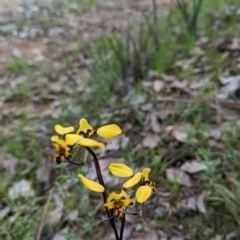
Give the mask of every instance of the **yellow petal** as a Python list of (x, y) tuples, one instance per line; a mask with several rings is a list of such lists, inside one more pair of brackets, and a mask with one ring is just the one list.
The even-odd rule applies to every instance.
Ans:
[(129, 199), (125, 199), (121, 200), (122, 206), (129, 207), (127, 206), (133, 205), (133, 201), (132, 200), (128, 198)]
[(93, 129), (94, 128), (90, 125), (89, 124), (87, 120), (83, 118), (81, 120), (80, 118), (79, 124), (79, 128), (77, 132), (77, 134), (80, 134), (81, 132), (86, 133), (89, 131), (92, 131)]
[(122, 189), (119, 195), (119, 197), (124, 199), (128, 198), (128, 197), (125, 191)]
[(139, 183), (140, 179), (141, 181), (142, 173), (139, 172), (137, 173), (130, 179), (123, 184), (123, 187), (126, 188), (130, 188), (138, 183)]
[(59, 144), (55, 143), (53, 143), (53, 145), (56, 149), (57, 150), (60, 152), (61, 150), (61, 146)]
[(115, 124), (113, 124), (109, 125), (103, 126), (97, 129), (97, 134), (102, 137), (107, 139), (111, 139), (117, 136), (122, 133), (122, 131), (119, 126)]
[(88, 147), (99, 147), (100, 149), (104, 149), (105, 147), (105, 145), (104, 144), (91, 139), (85, 138), (84, 138), (78, 142), (80, 145)]
[(104, 192), (104, 187), (100, 184), (84, 177), (82, 174), (79, 174), (78, 176), (84, 185), (86, 187), (91, 190), (95, 192)]
[(109, 166), (109, 170), (114, 176), (121, 177), (129, 177), (133, 175), (133, 173), (132, 169), (125, 165), (126, 164), (118, 163), (111, 163)]
[(67, 146), (66, 142), (62, 139), (58, 139), (60, 140), (56, 143), (58, 144), (62, 147), (66, 149), (68, 149)]
[(135, 196), (137, 201), (137, 202), (142, 203), (144, 203), (150, 196), (152, 192), (151, 188), (148, 186), (143, 186), (139, 187), (137, 191)]
[(144, 178), (145, 182), (147, 180), (149, 180), (149, 176), (148, 178), (149, 172), (152, 170), (149, 168), (145, 168), (144, 170), (143, 168), (142, 174)]
[(59, 137), (55, 135), (56, 136), (52, 136), (51, 139), (51, 141), (56, 142), (60, 141), (59, 140)]
[(104, 207), (110, 210), (110, 209), (114, 209), (115, 207), (115, 205), (113, 201), (112, 202), (108, 202), (103, 205)]
[(55, 125), (55, 131), (60, 134), (63, 135), (74, 131), (74, 127), (71, 126), (67, 127), (62, 127), (62, 126), (58, 124), (59, 125)]
[(119, 199), (124, 198), (124, 199), (128, 198), (128, 197), (125, 191), (123, 190), (122, 189), (120, 193), (113, 192), (108, 196), (107, 201), (109, 202), (113, 202), (111, 201)]
[(107, 201), (108, 202), (112, 202), (112, 201), (120, 198), (122, 196), (120, 194), (122, 193), (118, 194), (114, 192), (113, 192), (108, 196)]
[(123, 217), (124, 211), (123, 213), (123, 209), (119, 208), (121, 209), (115, 209), (114, 214), (118, 217)]
[(83, 137), (79, 135), (75, 134), (67, 134), (65, 140), (68, 146), (69, 145), (74, 145), (78, 143), (79, 141), (83, 139)]

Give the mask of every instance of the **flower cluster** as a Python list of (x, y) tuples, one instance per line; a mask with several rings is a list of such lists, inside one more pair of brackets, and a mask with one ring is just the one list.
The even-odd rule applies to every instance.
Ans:
[(149, 180), (149, 173), (151, 170), (150, 168), (146, 168), (141, 171), (143, 172), (138, 172), (134, 174), (133, 173), (132, 169), (125, 165), (126, 164), (117, 163), (113, 163), (109, 165), (109, 169), (112, 174), (119, 177), (130, 177), (131, 175), (131, 178), (123, 184), (123, 187), (127, 189), (132, 187), (138, 184), (138, 187), (136, 191), (136, 196), (135, 194), (136, 199), (139, 203), (143, 203), (149, 198), (152, 193), (152, 191), (155, 191), (155, 182)]
[[(109, 166), (109, 171), (114, 175), (118, 177), (132, 177), (123, 184), (123, 188), (126, 189), (133, 187), (137, 185), (135, 197), (138, 203), (144, 203), (151, 195), (153, 190), (155, 192), (155, 183), (149, 180), (149, 172), (152, 170), (149, 168), (145, 168), (142, 172), (138, 172), (134, 175), (131, 168), (130, 168), (124, 164), (118, 163), (111, 163)], [(123, 189), (120, 194), (114, 192), (109, 195), (107, 201), (104, 205), (105, 208), (110, 209), (115, 209), (115, 215), (122, 217), (123, 213), (123, 207), (127, 207), (133, 204), (133, 200), (129, 198)], [(84, 185), (89, 189), (95, 192), (102, 192), (105, 190), (102, 185), (87, 178), (86, 178), (81, 174), (78, 175)]]
[(73, 157), (70, 153), (71, 149), (76, 145), (80, 145), (86, 147), (97, 147), (101, 149), (105, 149), (105, 145), (103, 143), (90, 139), (96, 134), (100, 136), (107, 139), (111, 139), (117, 136), (122, 132), (120, 128), (115, 124), (107, 125), (101, 127), (96, 130), (94, 130), (92, 126), (88, 123), (86, 119), (82, 118), (79, 122), (79, 127), (75, 134), (73, 125), (68, 127), (63, 127), (60, 125), (55, 125), (55, 131), (62, 137), (55, 135), (51, 137), (51, 141), (52, 141), (55, 148), (58, 152), (53, 161), (58, 164), (62, 162), (65, 159), (69, 159)]
[[(72, 163), (79, 165), (71, 160), (73, 157), (72, 150), (77, 144), (83, 147), (92, 155), (95, 168), (97, 174), (98, 182), (92, 181), (81, 174), (77, 175), (84, 186), (92, 191), (97, 192), (102, 194), (104, 203), (103, 206), (107, 213), (109, 221), (115, 233), (116, 240), (122, 240), (125, 221), (125, 215), (127, 213), (127, 208), (134, 203), (133, 199), (135, 198), (138, 203), (143, 203), (148, 200), (155, 188), (155, 183), (149, 179), (150, 168), (145, 168), (140, 172), (134, 173), (132, 169), (126, 165), (121, 163), (111, 163), (109, 166), (110, 173), (116, 177), (129, 178), (123, 185), (120, 193), (112, 192), (108, 195), (104, 182), (98, 160), (98, 158), (92, 149), (92, 147), (97, 147), (101, 149), (105, 148), (104, 143), (91, 139), (96, 135), (106, 139), (112, 139), (122, 133), (121, 128), (115, 124), (106, 125), (96, 129), (91, 126), (86, 119), (82, 118), (79, 122), (79, 128), (75, 133), (73, 126), (64, 127), (60, 125), (55, 125), (55, 130), (58, 134), (51, 137), (53, 144), (58, 153), (54, 158), (54, 163), (60, 164), (65, 159)], [(113, 217), (116, 216), (122, 218), (122, 224), (119, 237)], [(129, 197), (125, 191), (130, 188), (135, 188)]]

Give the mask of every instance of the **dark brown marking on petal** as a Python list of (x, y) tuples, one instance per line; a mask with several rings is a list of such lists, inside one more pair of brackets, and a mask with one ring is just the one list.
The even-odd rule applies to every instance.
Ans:
[(133, 205), (134, 204), (132, 200), (129, 204), (129, 205)]
[(56, 163), (59, 164), (61, 163), (61, 155), (58, 155), (55, 160), (56, 160)]

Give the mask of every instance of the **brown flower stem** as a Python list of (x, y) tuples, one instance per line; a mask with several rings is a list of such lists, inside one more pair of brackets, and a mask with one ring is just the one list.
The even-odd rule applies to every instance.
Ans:
[[(95, 167), (98, 179), (100, 184), (105, 188), (105, 186), (102, 176), (100, 166), (98, 160), (98, 158), (94, 152), (90, 147), (86, 147), (87, 151), (93, 156), (94, 162)], [(106, 190), (105, 191), (106, 194), (104, 195), (107, 195)], [(105, 202), (107, 201), (107, 197), (106, 196), (106, 200)]]
[(123, 238), (124, 229), (125, 225), (125, 215), (124, 213), (122, 219), (121, 223), (120, 236), (120, 240), (124, 239)]
[[(101, 172), (100, 166), (98, 160), (98, 158), (95, 153), (90, 147), (86, 147), (86, 149), (93, 157), (93, 159), (96, 171), (97, 177), (99, 182), (104, 188), (105, 189), (103, 193), (102, 194), (104, 202), (105, 204), (107, 201), (107, 196), (108, 196), (103, 179)], [(107, 214), (111, 225), (115, 234), (115, 236), (116, 240), (120, 240), (118, 234), (115, 223), (113, 216), (113, 212), (111, 209), (110, 211), (106, 209)]]

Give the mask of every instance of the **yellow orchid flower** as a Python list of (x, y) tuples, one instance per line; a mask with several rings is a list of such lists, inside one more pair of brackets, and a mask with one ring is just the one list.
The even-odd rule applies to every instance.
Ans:
[(120, 177), (127, 177), (132, 176), (129, 180), (124, 183), (123, 186), (125, 188), (130, 188), (136, 185), (138, 183), (140, 187), (137, 190), (135, 195), (136, 199), (139, 203), (144, 203), (150, 196), (153, 190), (154, 192), (155, 190), (155, 183), (149, 180), (149, 172), (152, 170), (149, 168), (144, 168), (142, 172), (138, 172), (134, 175), (132, 174), (132, 170), (127, 166), (124, 164), (113, 163), (109, 165), (109, 171), (114, 175)]
[(62, 139), (58, 139), (60, 138), (57, 136), (52, 136), (51, 139), (54, 143), (53, 144), (56, 149), (57, 151), (58, 149), (59, 154), (54, 157), (54, 162), (58, 164), (59, 164), (66, 158), (71, 158), (72, 156), (69, 151), (69, 147), (68, 147), (66, 142)]
[(102, 185), (89, 179), (85, 177), (81, 174), (78, 175), (78, 176), (85, 187), (95, 192), (104, 192), (105, 189), (104, 188)]
[(123, 212), (123, 207), (127, 207), (131, 205), (133, 205), (133, 201), (129, 198), (124, 190), (122, 190), (121, 193), (117, 194), (118, 193), (113, 192), (108, 196), (107, 201), (104, 205), (104, 208), (107, 210), (111, 210), (111, 209), (115, 210), (114, 213), (115, 215), (119, 217), (123, 217), (124, 211)]
[[(77, 144), (87, 147), (98, 147), (103, 150), (106, 146), (102, 143), (91, 139), (92, 136), (96, 133), (100, 136), (107, 139), (111, 139), (117, 136), (117, 135), (121, 134), (122, 130), (115, 124), (108, 125), (101, 127), (96, 130), (95, 131), (91, 125), (90, 126), (86, 119), (82, 118), (79, 122), (79, 128), (77, 132), (77, 134), (71, 134), (74, 130), (73, 126), (64, 127), (60, 125), (59, 124), (55, 125), (55, 130), (58, 134), (63, 135), (64, 140), (68, 146), (73, 146)], [(54, 136), (58, 142), (59, 138), (56, 138), (58, 136)]]
[(77, 134), (81, 135), (85, 138), (91, 138), (95, 133), (99, 135), (99, 136), (107, 139), (111, 139), (117, 136), (122, 133), (122, 131), (119, 126), (115, 124), (107, 125), (101, 127), (96, 130), (95, 131), (91, 125), (90, 125), (86, 119), (82, 118), (79, 122), (79, 129), (77, 130)]

